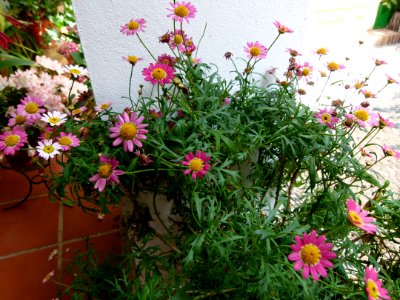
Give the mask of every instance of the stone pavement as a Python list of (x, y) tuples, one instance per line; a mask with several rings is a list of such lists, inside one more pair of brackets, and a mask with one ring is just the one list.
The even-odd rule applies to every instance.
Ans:
[[(345, 71), (350, 78), (357, 78), (361, 79), (367, 75), (373, 67), (374, 59), (384, 60), (387, 64), (379, 67), (375, 70), (368, 85), (365, 89), (376, 94), (385, 83), (386, 74), (400, 82), (400, 44), (377, 46), (385, 34), (384, 30), (371, 30), (379, 1), (372, 0), (354, 1), (330, 1), (320, 0), (311, 5), (310, 12), (309, 24), (305, 39), (306, 48), (315, 50), (320, 47), (324, 47), (330, 50), (329, 53), (335, 61), (340, 62), (346, 65)], [(381, 145), (385, 144), (400, 152), (400, 85), (391, 85), (380, 92), (377, 98), (370, 101), (372, 110), (380, 113), (384, 118), (388, 118), (395, 124), (395, 128), (385, 128), (373, 139), (376, 143)], [(393, 157), (388, 157), (372, 168), (385, 178), (390, 180), (392, 190), (400, 191), (400, 160)], [(331, 87), (333, 95), (336, 87), (338, 95), (343, 94), (343, 86)], [(350, 95), (347, 100), (359, 103), (358, 99)], [(349, 61), (345, 61), (344, 57), (350, 57)], [(359, 41), (363, 41), (363, 45), (359, 46)], [(319, 72), (319, 68), (313, 72)]]

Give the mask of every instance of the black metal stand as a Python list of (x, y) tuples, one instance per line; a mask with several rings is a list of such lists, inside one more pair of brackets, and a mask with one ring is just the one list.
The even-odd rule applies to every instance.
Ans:
[(24, 171), (22, 169), (18, 169), (5, 165), (1, 162), (0, 163), (0, 169), (4, 169), (9, 170), (16, 172), (20, 174), (27, 180), (29, 185), (28, 190), (26, 194), (21, 200), (16, 203), (11, 205), (11, 206), (4, 208), (4, 210), (9, 210), (14, 208), (17, 207), (22, 204), (31, 196), (33, 188), (33, 185), (38, 184), (44, 184), (46, 183), (46, 179), (39, 174), (35, 175), (36, 176), (31, 177)]

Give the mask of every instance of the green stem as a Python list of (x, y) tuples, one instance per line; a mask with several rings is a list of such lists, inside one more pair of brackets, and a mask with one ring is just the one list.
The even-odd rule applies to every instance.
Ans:
[(72, 103), (72, 99), (71, 95), (74, 84), (76, 80), (76, 78), (74, 77), (72, 78), (72, 82), (68, 95), (68, 109), (73, 110), (71, 109), (70, 108), (70, 107)]
[(140, 37), (138, 33), (136, 33), (137, 36), (140, 42), (144, 47), (150, 55), (156, 62), (157, 60), (154, 56), (150, 51), (143, 41)]
[(129, 80), (129, 87), (128, 91), (129, 99), (131, 106), (132, 110), (134, 107), (133, 102), (131, 96), (131, 86), (133, 71), (133, 67), (134, 67), (132, 64), (131, 69)]
[(280, 36), (282, 34), (278, 33), (277, 37), (276, 37), (269, 47), (268, 50), (269, 51), (275, 43)]

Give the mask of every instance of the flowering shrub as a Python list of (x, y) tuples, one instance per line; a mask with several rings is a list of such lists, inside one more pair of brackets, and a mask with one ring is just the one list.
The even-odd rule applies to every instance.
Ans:
[[(289, 67), (279, 78), (273, 70), (275, 81), (267, 86), (259, 84), (253, 68), (267, 59), (273, 44), (283, 35), (291, 34), (293, 30), (275, 21), (276, 37), (269, 47), (258, 41), (244, 43), (245, 66), (237, 65), (228, 51), (224, 56), (232, 62), (236, 77), (230, 81), (222, 79), (214, 69), (195, 56), (197, 45), (182, 27), (199, 13), (192, 3), (174, 1), (167, 10), (174, 27), (159, 40), (171, 51), (157, 58), (149, 51), (154, 61), (150, 62), (131, 54), (124, 58), (132, 67), (129, 88), (132, 83), (132, 75), (141, 64), (143, 78), (153, 89), (148, 95), (141, 89), (137, 98), (127, 97), (127, 108), (122, 112), (112, 112), (112, 101), (95, 106), (96, 113), (82, 110), (81, 102), (70, 97), (65, 110), (29, 113), (27, 106), (32, 102), (39, 108), (43, 107), (40, 97), (23, 99), (16, 111), (31, 121), (40, 119), (51, 127), (36, 147), (36, 152), (46, 159), (54, 157), (63, 167), (63, 172), (53, 174), (50, 183), (51, 195), (68, 204), (75, 203), (89, 210), (96, 204), (101, 213), (107, 213), (109, 205), (121, 203), (123, 196), (131, 201), (133, 210), (123, 223), (129, 234), (125, 256), (113, 280), (103, 283), (116, 299), (184, 299), (188, 298), (243, 299), (386, 299), (400, 297), (399, 274), (400, 267), (398, 223), (400, 219), (399, 196), (388, 189), (390, 182), (383, 180), (371, 171), (372, 166), (385, 158), (399, 158), (399, 153), (385, 145), (373, 153), (370, 149), (374, 135), (393, 124), (369, 108), (368, 97), (361, 90), (371, 78), (372, 72), (351, 89), (364, 98), (360, 104), (344, 99), (335, 100), (329, 105), (323, 105), (325, 87), (335, 84), (334, 78), (345, 66), (330, 60), (326, 48), (317, 49), (316, 55), (328, 57), (318, 78), (325, 81), (316, 103), (322, 107), (315, 109), (299, 101), (313, 85), (316, 67), (307, 62), (300, 63), (297, 50), (288, 49)], [(0, 148), (6, 156), (21, 151), (26, 141), (22, 127), (15, 124), (0, 135)], [(146, 30), (146, 19), (131, 19), (119, 30), (129, 38), (136, 38), (147, 49), (140, 36)], [(68, 70), (73, 77), (85, 74), (85, 69), (74, 66)], [(366, 164), (360, 158), (364, 155), (372, 159)], [(76, 290), (83, 290), (77, 280)], [(152, 196), (143, 201), (142, 194)], [(96, 299), (101, 294), (90, 294)]]

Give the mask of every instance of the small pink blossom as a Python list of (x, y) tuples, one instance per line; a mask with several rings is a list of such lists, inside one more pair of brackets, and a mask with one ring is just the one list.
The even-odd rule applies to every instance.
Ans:
[(369, 109), (368, 107), (356, 106), (354, 109), (353, 113), (352, 113), (355, 118), (354, 119), (360, 126), (365, 128), (368, 123), (371, 127), (372, 127), (380, 125), (379, 124), (379, 118), (378, 114)]
[(158, 83), (158, 84), (163, 85), (170, 83), (172, 79), (175, 75), (175, 70), (171, 67), (168, 65), (157, 62), (156, 64), (150, 63), (150, 64), (148, 68), (144, 68), (142, 71), (143, 76), (145, 76), (145, 81), (149, 81), (154, 85)]
[(58, 142), (61, 146), (61, 150), (64, 151), (69, 151), (71, 147), (77, 147), (80, 145), (80, 141), (77, 137), (77, 136), (72, 134), (72, 133), (61, 132), (60, 135), (57, 140), (58, 140)]
[(280, 22), (276, 21), (273, 23), (278, 30), (279, 34), (290, 33), (294, 32), (293, 31), (293, 30), (284, 25), (283, 26)]
[(381, 147), (383, 151), (386, 156), (392, 156), (398, 159), (400, 159), (400, 152), (393, 149), (386, 145), (384, 145)]
[(159, 56), (158, 56), (157, 60), (159, 63), (167, 65), (171, 67), (175, 67), (174, 66), (176, 62), (175, 58), (167, 54), (163, 54)]
[(145, 19), (141, 18), (143, 19), (132, 19), (127, 23), (121, 26), (120, 32), (129, 36), (131, 36), (136, 34), (139, 32), (143, 32), (147, 25)]
[(299, 236), (295, 236), (296, 243), (291, 245), (293, 252), (287, 257), (291, 261), (295, 261), (294, 270), (297, 271), (303, 268), (302, 274), (304, 279), (307, 279), (311, 273), (311, 275), (315, 281), (319, 281), (319, 276), (327, 277), (327, 273), (326, 268), (332, 268), (333, 264), (330, 260), (336, 258), (336, 254), (330, 250), (334, 247), (331, 243), (325, 243), (326, 237), (322, 235), (318, 237), (316, 231), (313, 229), (309, 235), (304, 233), (302, 237)]
[(28, 121), (33, 123), (37, 120), (41, 118), (41, 114), (45, 112), (46, 111), (43, 107), (44, 103), (42, 100), (37, 97), (33, 97), (27, 96), (23, 99), (22, 99), (20, 104), (18, 104), (17, 108), (17, 112), (20, 114), (25, 114)]
[(100, 166), (98, 169), (98, 173), (90, 178), (89, 181), (95, 183), (94, 188), (101, 192), (102, 192), (107, 184), (111, 184), (115, 183), (119, 184), (118, 176), (125, 174), (125, 172), (121, 170), (117, 170), (119, 163), (115, 158), (111, 157), (109, 158), (100, 154)]
[(262, 59), (266, 57), (268, 49), (263, 45), (257, 41), (255, 42), (247, 42), (247, 47), (244, 47), (244, 50), (247, 54), (248, 52), (248, 58)]
[(7, 131), (3, 132), (4, 133), (0, 135), (0, 151), (1, 151), (6, 155), (13, 155), (24, 146), (25, 143), (27, 143), (27, 135), (23, 128), (19, 126), (14, 126), (11, 131)]
[(319, 113), (314, 114), (314, 117), (316, 117), (318, 122), (326, 125), (330, 128), (332, 129), (336, 126), (333, 125), (336, 124), (339, 120), (338, 118), (334, 116), (335, 112), (335, 109), (331, 109), (329, 110), (325, 108), (326, 109), (320, 109)]
[(388, 119), (383, 118), (378, 112), (379, 122), (379, 128), (381, 128), (381, 129), (385, 127), (393, 128), (396, 125)]
[(173, 13), (166, 15), (176, 21), (181, 23), (185, 20), (188, 24), (189, 23), (189, 19), (194, 18), (195, 18), (197, 11), (196, 7), (189, 2), (181, 1), (182, 2), (177, 2), (175, 3), (171, 2), (170, 4), (171, 8), (167, 8), (167, 10), (171, 11)]
[(209, 169), (210, 169), (211, 165), (207, 163), (210, 159), (210, 158), (206, 153), (199, 150), (198, 149), (195, 156), (192, 151), (189, 154), (185, 155), (185, 160), (181, 162), (183, 165), (188, 166), (188, 169), (183, 174), (187, 175), (191, 173), (193, 179), (196, 180), (196, 178), (203, 178), (206, 174)]
[(363, 230), (367, 233), (371, 234), (375, 234), (377, 230), (377, 228), (375, 224), (374, 226), (375, 219), (371, 217), (368, 217), (368, 211), (364, 210), (352, 199), (347, 199), (346, 204), (348, 211), (348, 218), (351, 223), (355, 226)]
[(148, 139), (144, 134), (149, 130), (143, 129), (149, 125), (147, 124), (142, 124), (144, 117), (142, 116), (138, 118), (136, 112), (132, 112), (130, 115), (126, 112), (122, 113), (124, 114), (118, 116), (118, 121), (114, 126), (110, 128), (110, 138), (115, 138), (115, 141), (113, 142), (113, 146), (117, 146), (123, 143), (123, 148), (125, 152), (133, 152), (134, 146), (141, 147), (143, 146), (140, 140)]
[(367, 267), (366, 266), (364, 279), (366, 287), (366, 291), (368, 296), (368, 300), (377, 300), (384, 299), (389, 300), (391, 299), (389, 295), (388, 296), (388, 292), (382, 285), (382, 281), (378, 279), (378, 274), (374, 267), (370, 266), (371, 267)]

